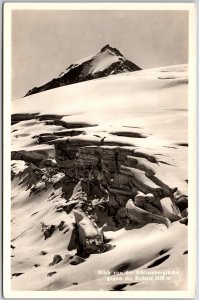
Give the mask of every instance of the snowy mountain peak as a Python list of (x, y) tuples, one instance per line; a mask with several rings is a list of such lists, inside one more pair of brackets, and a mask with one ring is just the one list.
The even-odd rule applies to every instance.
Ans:
[(107, 44), (102, 48), (100, 52), (95, 55), (88, 57), (70, 65), (65, 71), (60, 73), (58, 77), (53, 79), (47, 83), (39, 87), (35, 87), (29, 91), (25, 96), (29, 96), (29, 95), (38, 93), (47, 90), (63, 86), (80, 82), (116, 74), (126, 72), (130, 72), (134, 71), (141, 70), (141, 68), (132, 62), (128, 60), (122, 55), (118, 49), (114, 48)]
[(108, 43), (107, 45), (106, 45), (102, 48), (100, 52), (103, 52), (107, 50), (118, 56), (124, 57), (123, 56), (120, 51), (116, 48), (111, 47)]

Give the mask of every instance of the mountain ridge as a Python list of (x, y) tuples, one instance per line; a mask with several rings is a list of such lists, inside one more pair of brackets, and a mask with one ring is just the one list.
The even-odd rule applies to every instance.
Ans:
[(100, 78), (107, 76), (125, 72), (129, 72), (141, 70), (141, 68), (129, 60), (126, 59), (117, 48), (114, 48), (107, 44), (100, 51), (100, 52), (84, 60), (83, 58), (79, 64), (77, 63), (71, 64), (65, 71), (60, 73), (58, 77), (53, 79), (45, 84), (38, 87), (34, 87), (34, 88), (28, 91), (24, 97), (41, 92), (63, 86), (80, 82)]

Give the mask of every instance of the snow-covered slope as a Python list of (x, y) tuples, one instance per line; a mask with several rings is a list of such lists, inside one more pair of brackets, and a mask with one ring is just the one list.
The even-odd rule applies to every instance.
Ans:
[[(62, 87), (35, 94), (13, 102), (12, 109), (12, 288), (18, 290), (111, 290), (179, 290), (187, 288), (187, 250), (188, 182), (187, 159), (188, 140), (187, 136), (188, 108), (188, 82), (187, 65), (178, 65), (129, 73), (125, 73)], [(140, 274), (160, 272), (173, 271), (168, 280), (146, 280)], [(113, 61), (106, 57), (103, 69)], [(92, 68), (93, 72), (100, 69), (97, 64)]]
[(105, 77), (111, 74), (116, 74), (120, 73), (125, 72), (140, 70), (140, 67), (139, 67), (130, 61), (125, 58), (116, 48), (113, 48), (107, 45), (102, 48), (100, 52), (95, 55), (88, 57), (77, 62), (71, 65), (63, 72), (56, 78), (53, 79), (49, 82), (39, 87), (35, 87), (27, 92), (26, 96), (37, 93), (47, 90), (59, 87), (78, 82), (90, 80), (96, 78)]

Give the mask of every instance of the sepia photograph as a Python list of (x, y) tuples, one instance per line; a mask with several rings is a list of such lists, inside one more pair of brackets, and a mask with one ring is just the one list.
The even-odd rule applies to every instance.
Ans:
[(195, 106), (195, 4), (105, 4), (83, 3), (70, 4), (8, 3), (4, 8), (4, 219), (4, 293), (13, 297), (80, 297), (112, 297), (133, 298), (137, 297), (156, 298), (161, 296), (174, 297), (194, 297), (195, 283)]

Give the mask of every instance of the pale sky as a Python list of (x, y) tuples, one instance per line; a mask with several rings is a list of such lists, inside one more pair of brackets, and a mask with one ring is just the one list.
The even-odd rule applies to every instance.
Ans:
[(184, 11), (68, 11), (28, 10), (15, 10), (12, 16), (12, 99), (16, 99), (25, 95), (29, 89), (43, 84), (56, 77), (71, 64), (80, 59), (99, 52), (103, 46), (107, 44), (118, 49), (124, 56), (142, 68), (150, 68), (169, 65), (188, 63), (188, 12)]

